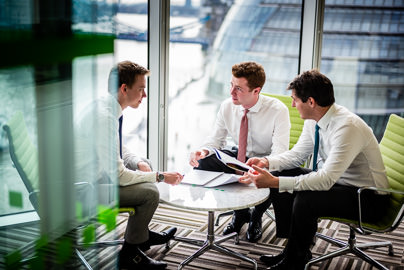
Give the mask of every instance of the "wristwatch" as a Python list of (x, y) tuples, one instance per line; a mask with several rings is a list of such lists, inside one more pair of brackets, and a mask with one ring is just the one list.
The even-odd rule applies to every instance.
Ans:
[(157, 172), (156, 173), (156, 181), (159, 182), (163, 182), (165, 179), (165, 177), (163, 173)]

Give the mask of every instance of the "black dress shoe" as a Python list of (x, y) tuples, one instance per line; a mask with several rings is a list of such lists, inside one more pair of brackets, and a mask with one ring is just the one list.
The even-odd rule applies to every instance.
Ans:
[(249, 221), (249, 214), (247, 211), (246, 214), (240, 214), (236, 212), (234, 212), (232, 219), (232, 220), (226, 227), (223, 231), (223, 235), (227, 235), (231, 233), (236, 232), (238, 235), (243, 225)]
[(262, 255), (259, 259), (268, 266), (273, 266), (280, 263), (285, 257), (285, 255), (283, 251), (277, 255)]
[(159, 261), (152, 259), (145, 254), (138, 248), (134, 249), (128, 250), (122, 250), (119, 253), (119, 269), (136, 270), (159, 270), (167, 268), (167, 263)]
[(173, 238), (178, 228), (174, 227), (163, 232), (159, 233), (153, 231), (149, 231), (149, 238), (146, 242), (139, 244), (139, 248), (143, 251), (150, 249), (150, 246), (157, 245), (166, 244), (169, 240)]
[(272, 270), (302, 270), (304, 269), (307, 262), (311, 259), (312, 255), (310, 251), (308, 251), (306, 255), (306, 256), (301, 257), (300, 259), (294, 256), (291, 257), (294, 259), (289, 260), (284, 254), (282, 251), (278, 256), (273, 256), (273, 261), (275, 261), (275, 257), (280, 258), (283, 253), (283, 259), (281, 259), (278, 263), (267, 268), (267, 269)]
[(249, 226), (246, 235), (246, 237), (249, 242), (257, 242), (262, 236), (262, 221), (260, 217), (258, 220), (254, 220), (249, 222)]

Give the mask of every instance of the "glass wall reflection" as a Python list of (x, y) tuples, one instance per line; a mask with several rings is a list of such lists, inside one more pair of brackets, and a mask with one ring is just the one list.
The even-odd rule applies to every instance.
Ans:
[[(87, 151), (77, 155), (83, 148), (83, 128), (78, 124), (85, 111), (96, 119), (98, 112), (87, 105), (106, 92), (109, 70), (115, 64), (114, 43), (116, 32), (115, 20), (118, 7), (116, 2), (76, 0), (64, 1), (65, 5), (57, 6), (46, 0), (36, 1), (35, 6), (29, 1), (11, 1), (0, 0), (0, 41), (2, 57), (0, 64), (0, 153), (0, 235), (0, 269), (13, 269), (27, 268), (36, 269), (49, 269), (80, 264), (76, 256), (75, 248), (78, 243), (88, 244), (98, 239), (97, 230), (114, 232), (116, 226), (117, 204), (117, 176), (110, 173), (106, 185), (101, 185), (99, 174), (104, 168), (96, 160), (95, 142), (102, 139), (103, 130), (87, 129), (85, 136)], [(116, 150), (115, 140), (104, 142), (109, 152)], [(83, 160), (95, 161), (83, 171), (80, 166)], [(116, 163), (110, 163), (109, 171), (116, 171)], [(91, 263), (96, 263), (99, 257), (96, 253)]]

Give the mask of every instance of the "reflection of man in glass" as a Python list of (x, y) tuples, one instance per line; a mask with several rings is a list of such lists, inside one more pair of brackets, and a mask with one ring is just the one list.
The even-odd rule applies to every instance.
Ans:
[[(277, 99), (266, 96), (260, 94), (266, 78), (262, 65), (254, 62), (243, 62), (233, 66), (230, 92), (231, 98), (225, 100), (221, 105), (212, 134), (207, 140), (201, 149), (191, 153), (190, 160), (190, 165), (202, 170), (221, 171), (228, 173), (236, 173), (233, 169), (229, 168), (217, 159), (209, 148), (215, 148), (220, 149), (226, 153), (244, 162), (250, 157), (275, 155), (288, 150), (290, 125), (288, 109), (284, 104)], [(262, 237), (262, 215), (272, 202), (268, 200), (250, 210), (244, 209), (235, 211), (232, 220), (224, 230), (225, 235), (235, 232), (239, 233), (243, 225), (248, 221), (249, 225), (246, 236), (250, 242), (255, 242)], [(238, 147), (223, 149), (227, 143), (226, 139), (229, 134)]]
[[(97, 179), (103, 178), (99, 175), (107, 175), (109, 179), (119, 178), (119, 207), (131, 207), (135, 208), (135, 213), (129, 217), (125, 235), (125, 241), (119, 255), (119, 262), (120, 268), (131, 269), (166, 269), (167, 263), (150, 259), (143, 251), (149, 249), (151, 245), (163, 244), (170, 240), (176, 232), (176, 227), (161, 233), (149, 231), (148, 226), (159, 203), (159, 193), (155, 183), (164, 181), (169, 184), (177, 184), (181, 182), (183, 176), (176, 172), (152, 172), (149, 166), (144, 159), (140, 159), (130, 153), (126, 148), (122, 146), (121, 133), (122, 122), (121, 118), (123, 110), (128, 107), (137, 108), (145, 97), (146, 77), (149, 73), (148, 69), (129, 61), (119, 62), (116, 67), (112, 68), (109, 77), (109, 95), (99, 99), (86, 109), (87, 113), (81, 115), (79, 131), (87, 130), (87, 134), (95, 134), (96, 136), (90, 138), (88, 144), (95, 144), (96, 152), (96, 165), (88, 163), (87, 170), (93, 170), (97, 165)], [(93, 121), (94, 125), (88, 124)]]

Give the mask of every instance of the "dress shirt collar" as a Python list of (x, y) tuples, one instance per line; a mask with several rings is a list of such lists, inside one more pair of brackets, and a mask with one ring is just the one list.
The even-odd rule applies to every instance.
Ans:
[[(249, 112), (258, 112), (260, 109), (262, 105), (263, 101), (262, 97), (261, 99), (260, 96), (259, 94), (258, 99), (255, 105), (250, 108), (249, 107)], [(244, 107), (240, 105), (239, 108), (240, 106), (240, 110), (243, 114), (245, 110), (245, 108)]]
[(123, 115), (123, 113), (122, 109), (116, 97), (110, 94), (109, 93), (106, 97), (108, 100), (117, 116), (117, 120), (118, 119)]
[(336, 106), (335, 104), (336, 103), (332, 104), (326, 113), (317, 123), (317, 124), (320, 128), (321, 129), (326, 130), (332, 119), (334, 114), (336, 113)]

